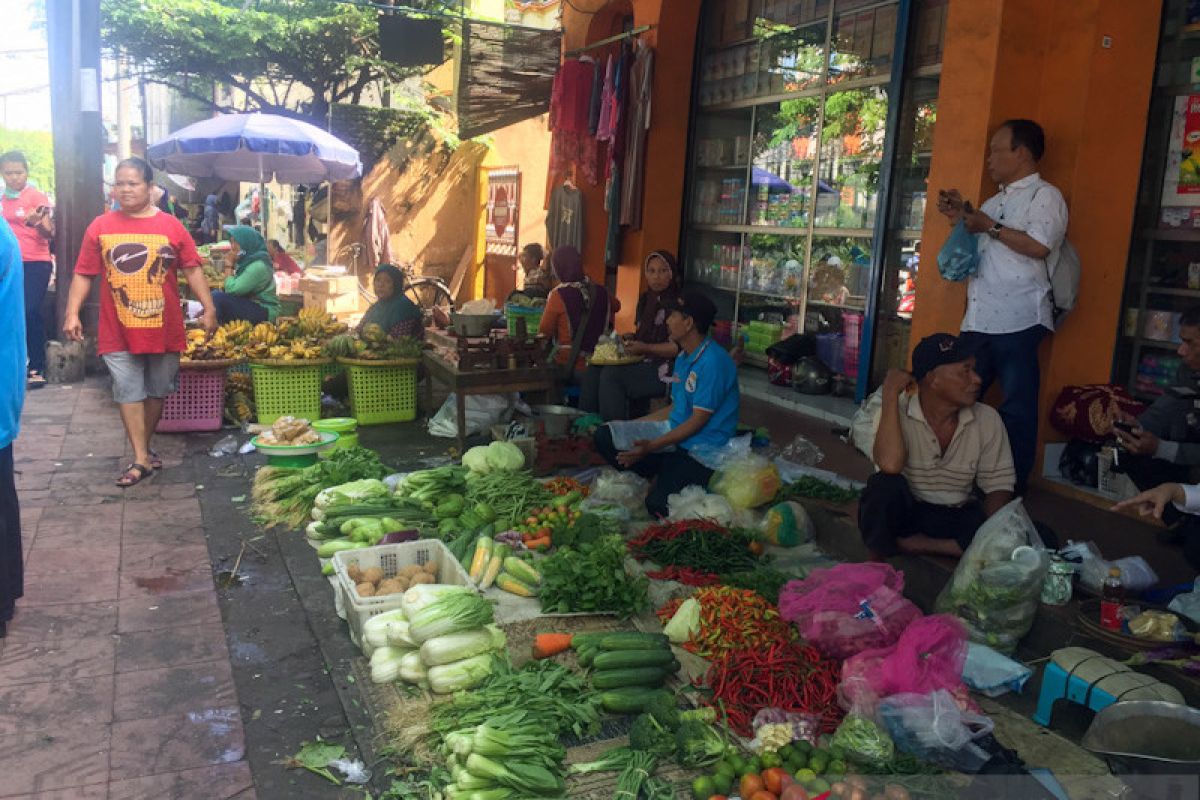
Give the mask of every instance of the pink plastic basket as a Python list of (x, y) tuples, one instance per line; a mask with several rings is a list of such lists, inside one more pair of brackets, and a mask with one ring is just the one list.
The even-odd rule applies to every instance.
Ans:
[(210, 370), (195, 370), (181, 369), (178, 378), (178, 390), (165, 399), (163, 413), (156, 430), (160, 432), (195, 432), (220, 430), (223, 420), (226, 371), (222, 369)]
[(857, 377), (858, 369), (860, 346), (861, 325), (863, 317), (861, 313), (843, 313), (843, 331), (842, 372), (852, 379)]

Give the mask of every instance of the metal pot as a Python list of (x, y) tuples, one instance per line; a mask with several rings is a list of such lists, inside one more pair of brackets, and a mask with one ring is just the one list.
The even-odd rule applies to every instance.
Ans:
[(1115, 703), (1104, 708), (1096, 715), (1081, 742), (1084, 748), (1105, 758), (1114, 772), (1120, 774), (1200, 775), (1200, 710), (1169, 702), (1132, 700)]
[(488, 335), (495, 319), (495, 314), (462, 314), (455, 312), (451, 312), (451, 320), (456, 333), (461, 336), (472, 337), (482, 337)]
[(567, 435), (574, 420), (584, 415), (582, 411), (572, 407), (559, 405), (536, 405), (531, 407), (534, 417), (542, 422), (546, 436), (553, 438)]

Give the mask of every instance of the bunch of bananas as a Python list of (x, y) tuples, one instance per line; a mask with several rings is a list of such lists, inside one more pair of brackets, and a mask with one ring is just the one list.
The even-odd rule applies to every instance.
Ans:
[(243, 345), (248, 343), (253, 329), (250, 323), (245, 320), (233, 320), (220, 327), (213, 338), (222, 337), (233, 345)]
[(249, 340), (252, 345), (262, 344), (269, 345), (275, 344), (280, 338), (275, 326), (265, 321), (254, 326), (249, 335)]
[(299, 313), (297, 323), (301, 336), (309, 337), (326, 338), (344, 333), (348, 330), (348, 326), (338, 321), (333, 316), (322, 310), (313, 308), (304, 308)]
[(236, 347), (229, 344), (223, 336), (220, 340), (216, 334), (210, 339), (204, 331), (199, 329), (192, 329), (187, 332), (186, 350), (180, 355), (183, 362), (222, 360), (235, 357)]
[(419, 358), (422, 352), (423, 346), (421, 341), (412, 337), (403, 337), (394, 340), (385, 334), (380, 339), (371, 328), (377, 329), (382, 334), (382, 330), (376, 325), (368, 325), (362, 333), (362, 338), (355, 343), (356, 353), (354, 357), (365, 360), (390, 360)]

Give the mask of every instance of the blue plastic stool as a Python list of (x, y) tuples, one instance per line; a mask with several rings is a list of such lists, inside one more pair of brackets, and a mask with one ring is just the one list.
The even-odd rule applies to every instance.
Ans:
[(1034, 722), (1049, 728), (1054, 702), (1060, 699), (1064, 699), (1087, 706), (1093, 710), (1098, 711), (1116, 702), (1116, 698), (1104, 690), (1093, 687), (1077, 675), (1068, 675), (1061, 667), (1051, 661), (1047, 663), (1043, 675), (1037, 710), (1033, 716)]

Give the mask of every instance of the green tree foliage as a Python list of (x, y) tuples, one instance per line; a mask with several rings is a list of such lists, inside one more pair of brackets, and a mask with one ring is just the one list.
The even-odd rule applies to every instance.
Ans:
[[(298, 112), (322, 117), (334, 102), (358, 103), (365, 89), (376, 83), (386, 85), (412, 75), (414, 70), (393, 65), (379, 57), (377, 10), (331, 0), (102, 0), (102, 37), (106, 48), (123, 51), (143, 70), (146, 79), (163, 84), (218, 111)], [(246, 98), (239, 106), (213, 99), (213, 83), (233, 87)], [(454, 0), (405, 0), (403, 6), (434, 10), (458, 6)]]
[(54, 193), (54, 170), (52, 140), (51, 133), (39, 131), (17, 130), (0, 127), (0, 154), (15, 150), (23, 153), (29, 165), (30, 178), (42, 192)]

